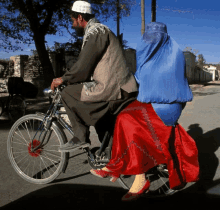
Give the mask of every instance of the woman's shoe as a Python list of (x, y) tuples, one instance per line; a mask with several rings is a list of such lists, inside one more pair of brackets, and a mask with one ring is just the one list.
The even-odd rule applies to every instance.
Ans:
[(101, 169), (96, 170), (92, 169), (90, 171), (93, 175), (103, 178), (109, 177), (109, 176), (111, 177), (110, 181), (113, 182), (114, 182), (119, 178), (119, 174), (112, 172), (105, 171)]
[(150, 183), (150, 182), (148, 179), (142, 189), (138, 192), (137, 193), (133, 193), (129, 192), (124, 195), (121, 200), (124, 201), (133, 201), (138, 199), (141, 195), (147, 191), (149, 191)]

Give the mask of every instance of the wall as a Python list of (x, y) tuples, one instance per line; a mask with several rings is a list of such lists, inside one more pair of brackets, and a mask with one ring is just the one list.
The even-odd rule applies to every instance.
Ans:
[[(186, 51), (187, 52), (183, 52), (185, 57), (186, 65), (186, 76), (188, 80), (189, 84), (196, 83), (212, 81), (216, 80), (217, 77), (218, 79), (218, 73), (217, 71), (209, 72), (211, 71), (206, 71), (196, 66), (196, 57), (193, 53)], [(132, 72), (135, 73), (136, 71), (136, 50), (132, 49), (127, 49), (126, 51), (125, 49), (125, 54), (127, 65)]]
[(0, 78), (6, 78), (14, 74), (14, 61), (12, 60), (6, 61), (8, 60), (0, 60)]
[(183, 52), (185, 57), (186, 65), (186, 75), (189, 83), (193, 83), (195, 80), (195, 78), (198, 78), (196, 74), (195, 76), (194, 68), (195, 70), (195, 60), (196, 56), (193, 53), (189, 52)]
[(203, 69), (199, 68), (201, 67), (196, 66), (196, 61), (195, 63), (196, 56), (192, 53), (188, 51), (184, 52), (183, 52), (185, 57), (186, 65), (186, 76), (188, 80), (189, 84), (205, 82), (213, 81), (213, 78), (215, 78), (215, 76), (213, 76), (213, 72), (207, 71)]
[[(23, 77), (25, 81), (31, 82), (36, 85), (39, 89), (39, 94), (43, 93), (42, 92), (43, 76), (43, 71), (37, 56), (19, 55), (21, 56), (12, 56), (11, 58), (10, 65), (2, 66), (0, 62), (0, 78), (4, 78), (6, 79), (10, 76)], [(190, 52), (184, 52), (186, 63), (186, 75), (188, 80), (190, 84), (195, 83), (211, 81), (217, 79), (216, 72), (212, 72), (203, 70), (196, 66), (195, 59), (195, 55)], [(77, 60), (77, 56), (72, 52), (67, 52), (63, 53), (50, 53), (49, 56), (55, 73), (55, 77), (59, 77), (63, 75), (65, 71), (70, 69)], [(125, 57), (128, 68), (134, 73), (136, 72), (136, 50), (132, 49), (125, 49), (124, 52)], [(13, 68), (14, 65), (14, 70)]]

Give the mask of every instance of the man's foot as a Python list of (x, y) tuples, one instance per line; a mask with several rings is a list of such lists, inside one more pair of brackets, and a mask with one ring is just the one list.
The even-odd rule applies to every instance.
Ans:
[(81, 142), (78, 138), (74, 138), (72, 139), (65, 144), (60, 146), (59, 151), (62, 152), (67, 152), (75, 150), (81, 148), (89, 147), (90, 145), (90, 144), (85, 142)]

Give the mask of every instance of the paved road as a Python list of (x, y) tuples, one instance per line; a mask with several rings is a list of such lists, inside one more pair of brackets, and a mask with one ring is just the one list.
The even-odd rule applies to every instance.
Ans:
[[(179, 122), (195, 140), (197, 144), (199, 152), (199, 159), (201, 170), (201, 182), (188, 184), (185, 189), (168, 198), (150, 198), (152, 199), (140, 198), (136, 203), (126, 204), (119, 201), (125, 192), (117, 183), (112, 183), (107, 179), (102, 179), (95, 177), (89, 173), (90, 168), (86, 160), (86, 155), (80, 152), (70, 154), (70, 161), (66, 173), (59, 176), (53, 183), (45, 185), (36, 185), (28, 183), (18, 176), (12, 168), (7, 156), (7, 149), (6, 140), (11, 125), (4, 117), (0, 118), (0, 145), (1, 149), (0, 158), (0, 206), (3, 209), (64, 209), (69, 208), (78, 209), (87, 209), (88, 207), (97, 208), (110, 209), (126, 209), (143, 208), (143, 204), (147, 208), (164, 208), (175, 209), (180, 207), (190, 209), (197, 209), (201, 206), (210, 209), (219, 204), (220, 187), (220, 170), (219, 165), (220, 147), (220, 142), (219, 138), (220, 134), (220, 82), (214, 82), (202, 87), (198, 87), (192, 86), (194, 96), (194, 100), (186, 105)], [(99, 145), (96, 134), (91, 127), (91, 135), (93, 146)], [(38, 101), (38, 104), (28, 104), (31, 108), (30, 112), (38, 108), (40, 103), (46, 107), (48, 105), (43, 101)]]

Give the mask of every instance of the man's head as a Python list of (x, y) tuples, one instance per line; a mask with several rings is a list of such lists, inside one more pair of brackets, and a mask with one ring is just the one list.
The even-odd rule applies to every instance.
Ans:
[(73, 22), (73, 28), (75, 29), (78, 36), (83, 36), (84, 34), (84, 29), (86, 26), (88, 21), (92, 18), (94, 18), (94, 14), (92, 14), (92, 11), (91, 4), (85, 1), (75, 1), (72, 8), (71, 14), (71, 18)]

